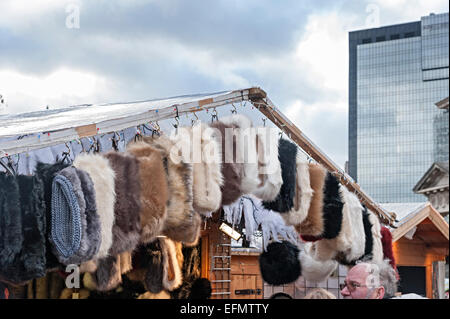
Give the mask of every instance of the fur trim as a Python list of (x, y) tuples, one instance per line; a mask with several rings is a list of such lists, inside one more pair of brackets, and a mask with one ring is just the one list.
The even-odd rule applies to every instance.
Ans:
[(324, 223), (323, 212), (324, 190), (325, 184), (325, 180), (327, 173), (326, 169), (322, 165), (316, 164), (309, 164), (310, 183), (313, 190), (313, 194), (311, 199), (311, 203), (309, 208), (307, 216), (302, 223), (296, 226), (297, 231), (304, 236), (313, 236), (317, 237), (322, 235), (325, 227)]
[(237, 127), (233, 125), (226, 125), (221, 122), (215, 122), (210, 125), (216, 130), (214, 136), (221, 148), (221, 155), (222, 171), (224, 182), (221, 188), (222, 196), (222, 206), (229, 205), (234, 202), (243, 194), (241, 189), (242, 181), (243, 163), (236, 162), (236, 139), (233, 139), (233, 143), (226, 140), (226, 131)]
[(143, 141), (127, 145), (127, 151), (137, 157), (139, 161), (140, 172), (141, 198), (141, 208), (140, 212), (141, 220), (141, 242), (146, 243), (151, 242), (155, 237), (161, 233), (167, 214), (168, 190), (166, 172), (160, 152)]
[(113, 152), (109, 152), (103, 155), (108, 161), (115, 174), (115, 189), (116, 199), (114, 207), (114, 224), (112, 230), (113, 240), (109, 254), (113, 256), (126, 251), (133, 251), (139, 242), (141, 228), (140, 207), (141, 207), (140, 196), (141, 191), (139, 180), (139, 162), (135, 157), (125, 153)]
[(193, 210), (193, 169), (191, 164), (183, 161), (174, 161), (170, 155), (175, 146), (175, 142), (164, 136), (157, 138), (144, 137), (144, 141), (159, 150), (165, 161), (167, 161), (168, 177), (169, 200), (167, 208), (167, 217), (164, 224), (162, 232), (165, 235), (174, 240), (189, 243), (196, 243), (200, 237), (201, 217)]
[(175, 245), (173, 241), (167, 238), (162, 238), (165, 242), (165, 247), (167, 251), (166, 253), (167, 259), (164, 263), (163, 278), (163, 286), (166, 291), (171, 291), (179, 287), (182, 283), (182, 276), (181, 269), (179, 265), (177, 257), (177, 253)]
[(294, 199), (296, 191), (296, 173), (297, 169), (296, 162), (298, 149), (295, 144), (282, 138), (279, 142), (279, 151), (278, 151), (282, 174), (283, 183), (279, 193), (274, 201), (268, 202), (263, 200), (263, 204), (266, 209), (275, 211), (281, 213), (288, 213), (294, 206)]
[(302, 277), (308, 281), (315, 282), (323, 282), (334, 272), (338, 265), (337, 261), (331, 260), (322, 262), (317, 260), (312, 257), (315, 249), (314, 246), (317, 243), (308, 243), (305, 245), (305, 249), (300, 252), (299, 257), (302, 269)]
[(390, 264), (392, 268), (396, 269), (396, 263), (392, 245), (392, 235), (390, 231), (387, 227), (383, 226), (381, 228), (381, 238), (383, 250), (383, 253), (384, 259), (389, 259)]
[(86, 210), (85, 210), (87, 226), (86, 231), (88, 239), (88, 249), (85, 256), (86, 261), (90, 260), (97, 254), (101, 244), (101, 229), (100, 218), (97, 213), (96, 202), (96, 194), (93, 182), (88, 173), (78, 168), (78, 172), (80, 179), (86, 204)]
[(369, 220), (372, 225), (371, 232), (372, 232), (373, 242), (372, 256), (372, 260), (380, 264), (383, 260), (383, 248), (381, 240), (381, 226), (378, 218), (374, 213), (369, 210)]
[(106, 257), (112, 245), (113, 239), (112, 230), (114, 223), (115, 215), (114, 217), (115, 192), (115, 174), (107, 159), (100, 155), (96, 154), (79, 154), (73, 163), (74, 166), (87, 172), (93, 181), (96, 197), (96, 204), (101, 226), (101, 244), (98, 252), (94, 257), (95, 259)]
[[(56, 174), (60, 171), (69, 166), (70, 165), (60, 162), (53, 164), (46, 164), (39, 161), (36, 166), (35, 173), (37, 175), (42, 179), (44, 188), (44, 198), (46, 209), (46, 216), (45, 233), (50, 232), (51, 228), (51, 208), (52, 186), (53, 179)], [(50, 236), (46, 236), (46, 267), (48, 271), (53, 271), (62, 268), (61, 264), (53, 253), (52, 250), (52, 245), (50, 241)]]
[(192, 285), (191, 290), (189, 297), (189, 299), (210, 299), (212, 294), (212, 290), (211, 283), (208, 279), (204, 278), (199, 278), (194, 281)]
[(302, 159), (300, 153), (298, 153), (296, 161), (297, 168), (296, 185), (296, 194), (294, 200), (294, 208), (288, 213), (282, 215), (287, 225), (296, 225), (300, 224), (304, 221), (307, 216), (313, 194), (313, 190), (310, 185), (309, 169), (308, 163)]
[(278, 152), (279, 142), (278, 134), (270, 128), (264, 127), (257, 129), (257, 134), (256, 139), (257, 143), (258, 165), (259, 180), (258, 187), (253, 192), (254, 195), (264, 201), (274, 201), (280, 191), (283, 182)]
[(373, 226), (370, 220), (369, 215), (370, 213), (364, 205), (363, 208), (363, 215), (362, 213), (364, 227), (365, 239), (366, 240), (365, 245), (364, 253), (363, 257), (372, 259), (373, 257), (372, 253), (374, 244), (374, 239), (372, 235), (372, 226)]
[(243, 163), (240, 174), (241, 176), (241, 183), (240, 187), (243, 194), (250, 194), (255, 191), (260, 183), (258, 168), (258, 157), (256, 145), (256, 131), (253, 127), (251, 120), (242, 114), (234, 114), (234, 115), (223, 117), (220, 121), (226, 125), (230, 126), (234, 126), (238, 129), (235, 131), (237, 139), (236, 144), (236, 151), (237, 163)]
[(340, 184), (338, 180), (334, 175), (327, 171), (327, 176), (325, 180), (324, 195), (323, 217), (324, 219), (324, 232), (320, 235), (325, 239), (333, 239), (337, 237), (341, 231), (343, 214), (342, 214), (343, 202), (341, 198), (339, 190)]
[(298, 258), (299, 251), (298, 247), (287, 241), (281, 242), (272, 242), (267, 247), (267, 251), (264, 251), (259, 257), (260, 272), (264, 281), (272, 285), (281, 285), (291, 283), (298, 279), (302, 272), (301, 265)]

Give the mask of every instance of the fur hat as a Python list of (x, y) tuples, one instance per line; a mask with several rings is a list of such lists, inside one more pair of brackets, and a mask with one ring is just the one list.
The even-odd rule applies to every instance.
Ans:
[(396, 263), (392, 245), (392, 235), (390, 231), (387, 227), (383, 226), (381, 228), (381, 234), (382, 238), (381, 238), (383, 250), (383, 253), (384, 259), (389, 259), (390, 264), (392, 268), (396, 269)]
[(226, 140), (226, 131), (238, 128), (234, 125), (227, 125), (222, 122), (218, 121), (210, 124), (211, 128), (215, 129), (214, 137), (221, 149), (221, 161), (222, 165), (221, 167), (224, 181), (221, 188), (222, 195), (221, 197), (222, 201), (221, 206), (229, 205), (236, 201), (243, 193), (241, 188), (242, 182), (243, 163), (236, 162), (236, 155), (237, 143), (234, 137), (232, 141)]
[(326, 169), (322, 165), (310, 163), (309, 167), (310, 185), (313, 191), (310, 206), (306, 217), (301, 224), (296, 225), (296, 229), (302, 237), (309, 236), (318, 237), (322, 235), (324, 229), (323, 210), (324, 190), (325, 184), (325, 180), (327, 173)]
[(264, 251), (259, 257), (260, 272), (264, 281), (272, 285), (281, 285), (291, 283), (298, 279), (302, 272), (301, 265), (299, 261), (299, 251), (298, 247), (287, 241), (281, 242), (272, 242), (267, 247), (267, 251)]
[(120, 259), (119, 255), (114, 256), (110, 256), (97, 260), (97, 269), (94, 276), (87, 278), (91, 278), (92, 282), (91, 284), (96, 287), (96, 290), (101, 291), (108, 291), (114, 289), (121, 284), (122, 281), (120, 263)]
[(43, 183), (39, 176), (28, 176), (20, 175), (16, 177), (0, 173), (0, 234), (0, 280), (15, 284), (23, 283), (31, 279), (44, 276), (46, 272), (45, 227), (45, 208)]
[(85, 212), (86, 216), (87, 228), (86, 228), (88, 240), (88, 248), (85, 255), (84, 260), (90, 260), (97, 254), (101, 244), (101, 229), (100, 218), (97, 213), (96, 202), (96, 193), (94, 187), (93, 182), (88, 173), (83, 170), (78, 169), (78, 173), (80, 178), (82, 188), (86, 204), (86, 208)]
[(302, 277), (309, 281), (314, 282), (323, 282), (334, 272), (338, 265), (336, 261), (332, 260), (322, 261), (316, 260), (313, 256), (315, 255), (315, 251), (317, 242), (312, 243), (306, 243), (303, 250), (299, 253), (299, 258), (302, 270)]
[(157, 293), (161, 292), (164, 288), (163, 284), (164, 270), (165, 267), (164, 264), (167, 259), (167, 253), (165, 245), (165, 241), (161, 240), (161, 238), (157, 238), (155, 241), (148, 244), (143, 248), (145, 252), (144, 257), (142, 263), (146, 270), (145, 274), (144, 283), (145, 288), (152, 293)]
[(113, 239), (109, 254), (113, 256), (126, 251), (132, 251), (137, 245), (139, 241), (141, 228), (141, 218), (139, 213), (141, 205), (140, 198), (141, 187), (139, 182), (139, 163), (136, 157), (125, 153), (115, 152), (109, 152), (103, 155), (108, 161), (114, 172), (115, 176), (115, 189), (116, 199), (114, 207), (114, 224), (112, 230)]
[(278, 154), (281, 168), (283, 183), (279, 193), (273, 202), (263, 201), (263, 205), (266, 209), (275, 211), (281, 213), (288, 213), (294, 206), (294, 199), (296, 191), (296, 174), (297, 168), (296, 163), (298, 148), (294, 143), (284, 139), (280, 139)]
[(177, 250), (174, 242), (168, 238), (161, 238), (162, 241), (165, 241), (165, 246), (166, 252), (162, 255), (167, 259), (164, 261), (163, 278), (163, 286), (166, 291), (171, 291), (177, 288), (181, 285), (183, 279), (182, 276), (180, 264), (179, 265)]
[(278, 134), (270, 128), (266, 127), (257, 128), (256, 142), (257, 146), (259, 182), (257, 187), (253, 192), (254, 195), (264, 201), (273, 201), (279, 193), (283, 182), (278, 152), (279, 142)]
[(97, 212), (99, 216), (101, 225), (101, 244), (98, 253), (93, 257), (96, 259), (106, 257), (111, 247), (113, 239), (112, 230), (114, 223), (115, 183), (115, 174), (107, 159), (98, 154), (81, 154), (76, 157), (73, 163), (74, 166), (87, 172), (93, 181), (96, 197)]
[(192, 283), (191, 290), (189, 297), (189, 299), (210, 299), (212, 294), (212, 290), (211, 283), (208, 279), (204, 278), (198, 278)]
[(343, 211), (343, 217), (341, 234), (336, 239), (334, 244), (337, 254), (335, 257), (341, 264), (348, 265), (349, 262), (357, 260), (364, 255), (365, 243), (366, 242), (362, 215), (363, 208), (356, 195), (347, 190), (342, 184), (340, 187), (341, 196), (344, 202)]
[[(35, 173), (37, 175), (42, 179), (44, 188), (44, 198), (46, 209), (46, 216), (45, 233), (50, 232), (51, 228), (51, 207), (52, 189), (53, 179), (56, 174), (63, 169), (69, 166), (69, 165), (62, 162), (58, 162), (53, 164), (46, 164), (39, 161), (36, 166)], [(55, 256), (52, 251), (52, 245), (50, 241), (50, 236), (46, 235), (46, 267), (48, 271), (56, 270), (62, 267), (62, 265)]]
[(141, 220), (141, 237), (140, 239), (143, 243), (152, 241), (155, 237), (161, 233), (167, 215), (168, 189), (165, 166), (163, 166), (168, 164), (163, 162), (160, 151), (152, 147), (148, 144), (144, 142), (138, 142), (127, 145), (127, 151), (135, 156), (139, 160), (140, 173), (139, 179), (141, 187), (141, 208), (140, 212)]
[(173, 159), (171, 153), (175, 147), (175, 142), (164, 136), (157, 137), (159, 138), (144, 137), (144, 141), (160, 151), (163, 158), (167, 163), (168, 177), (167, 177), (169, 193), (169, 200), (167, 208), (167, 216), (164, 223), (162, 233), (172, 239), (190, 244), (196, 244), (200, 236), (201, 218), (199, 214), (194, 211), (193, 206), (193, 171), (192, 164), (186, 162), (182, 160)]
[(241, 182), (240, 189), (243, 194), (250, 194), (257, 190), (257, 188), (260, 183), (258, 167), (258, 156), (256, 142), (256, 129), (252, 128), (252, 123), (250, 119), (243, 115), (239, 114), (234, 114), (229, 116), (224, 117), (219, 121), (228, 126), (233, 126), (237, 128), (232, 131), (236, 136), (236, 155), (237, 163), (242, 163), (240, 175), (241, 177)]
[[(323, 191), (322, 196), (313, 196), (307, 218), (297, 228), (303, 239), (308, 241), (308, 237), (312, 237), (312, 242), (316, 239), (333, 239), (337, 237), (341, 231), (343, 215), (342, 210), (344, 204), (340, 192), (340, 184), (337, 178), (332, 174), (324, 169), (320, 169), (316, 170), (317, 166), (310, 166), (310, 172), (315, 171), (315, 177), (318, 177), (314, 182), (316, 186), (322, 186), (321, 190)], [(319, 195), (320, 188), (314, 191), (314, 195)], [(324, 178), (323, 185), (322, 184), (322, 178)], [(325, 176), (322, 174), (326, 172)]]
[(297, 169), (296, 184), (296, 191), (294, 201), (294, 207), (290, 212), (286, 214), (281, 214), (287, 225), (296, 225), (300, 224), (304, 221), (307, 216), (313, 194), (313, 190), (310, 185), (309, 168), (308, 162), (304, 161), (299, 153), (296, 160)]

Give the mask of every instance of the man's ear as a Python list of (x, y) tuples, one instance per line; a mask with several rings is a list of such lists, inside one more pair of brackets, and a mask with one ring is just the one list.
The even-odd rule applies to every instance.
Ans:
[(383, 298), (385, 294), (385, 289), (382, 285), (381, 287), (377, 288), (376, 293), (376, 299), (383, 299)]

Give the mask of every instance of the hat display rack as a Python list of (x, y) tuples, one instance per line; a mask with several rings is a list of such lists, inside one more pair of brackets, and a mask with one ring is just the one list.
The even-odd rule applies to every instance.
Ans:
[[(167, 208), (171, 194), (177, 194), (194, 204), (180, 206), (184, 213), (171, 221), (180, 227), (202, 227), (213, 211), (197, 211), (204, 199), (198, 199), (193, 184), (199, 181), (195, 166), (188, 163), (168, 164), (169, 158), (161, 155), (156, 149), (167, 146), (147, 142), (163, 135), (179, 136), (179, 141), (187, 137), (178, 135), (180, 128), (207, 127), (244, 128), (251, 127), (278, 128), (279, 154), (270, 160), (277, 161), (277, 174), (257, 181), (259, 165), (243, 164), (220, 168), (224, 175), (217, 180), (223, 194), (227, 192), (226, 186), (231, 169), (240, 178), (235, 180), (241, 191), (226, 204), (220, 204), (221, 220), (232, 226), (244, 225), (248, 241), (260, 229), (263, 239), (263, 252), (260, 259), (263, 278), (267, 282), (285, 283), (293, 279), (273, 278), (266, 272), (277, 271), (273, 258), (282, 263), (282, 255), (292, 261), (291, 267), (306, 277), (311, 270), (307, 266), (325, 268), (323, 262), (334, 266), (334, 251), (347, 252), (351, 247), (341, 244), (347, 240), (336, 227), (321, 221), (322, 235), (308, 235), (299, 240), (300, 229), (311, 229), (286, 222), (286, 215), (298, 210), (298, 175), (292, 167), (318, 165), (328, 172), (324, 181), (323, 210), (345, 210), (345, 204), (339, 202), (337, 185), (333, 195), (329, 184), (334, 183), (354, 194), (363, 205), (373, 214), (365, 220), (366, 238), (366, 251), (374, 255), (379, 251), (377, 236), (378, 218), (383, 224), (394, 227), (395, 215), (387, 213), (368, 196), (353, 180), (334, 163), (276, 108), (263, 90), (254, 87), (245, 89), (209, 94), (183, 96), (161, 100), (95, 105), (82, 105), (58, 110), (1, 116), (0, 137), (0, 174), (9, 182), (19, 176), (36, 176), (33, 191), (45, 198), (48, 207), (50, 195), (52, 208), (42, 207), (41, 211), (47, 211), (47, 235), (52, 231), (51, 240), (44, 239), (47, 257), (51, 252), (58, 254), (59, 262), (74, 261), (84, 269), (90, 269), (92, 286), (105, 291), (115, 288), (120, 281), (120, 275), (131, 272), (136, 260), (131, 261), (130, 249), (149, 244), (153, 246), (142, 250), (155, 257), (145, 257), (160, 274), (143, 273), (146, 283), (153, 282), (152, 287), (162, 287), (150, 292), (158, 293), (163, 289), (176, 289), (182, 281), (175, 251), (174, 244), (163, 232)], [(147, 229), (146, 239), (137, 233), (124, 233), (109, 235), (108, 243), (117, 256), (102, 257), (101, 262), (88, 263), (106, 249), (101, 243), (107, 236), (102, 227), (113, 227), (114, 212), (107, 216), (96, 213), (104, 207), (95, 197), (110, 198), (128, 190), (126, 183), (133, 183), (132, 169), (151, 172), (159, 186), (152, 188), (142, 175), (137, 189), (130, 200), (135, 200), (136, 229)], [(103, 163), (111, 151), (126, 157), (115, 160), (114, 171), (103, 176), (87, 165), (93, 175), (85, 173), (81, 164), (74, 166), (74, 161), (81, 155)], [(160, 200), (162, 207), (157, 219), (145, 214), (144, 201), (138, 196)], [(58, 193), (45, 193), (45, 185), (40, 194), (39, 183), (56, 177)], [(22, 206), (22, 223), (40, 224), (24, 212)], [(0, 201), (6, 201), (11, 188), (0, 187)], [(130, 180), (107, 184), (107, 176), (112, 182), (116, 175)], [(11, 262), (20, 264), (20, 259), (37, 257), (31, 254), (17, 257)], [(75, 225), (68, 213), (83, 216)], [(183, 182), (168, 180), (169, 170)], [(122, 238), (135, 245), (123, 247), (118, 243)], [(8, 250), (6, 241), (1, 239), (0, 252)], [(18, 189), (18, 196), (33, 196), (25, 191)], [(8, 283), (7, 273), (1, 273), (0, 280)], [(118, 175), (117, 165), (126, 165), (121, 168), (127, 171)], [(35, 168), (49, 166), (38, 175)], [(58, 207), (58, 219), (53, 217), (54, 207)], [(57, 171), (52, 171), (50, 165), (61, 165)], [(133, 153), (128, 153), (128, 144), (133, 145)], [(305, 238), (315, 238), (306, 242), (307, 248), (303, 249)], [(179, 277), (175, 281), (167, 279), (175, 274)], [(239, 135), (234, 143), (244, 143)], [(274, 244), (282, 245), (282, 249), (273, 249)], [(190, 223), (178, 220), (189, 217)], [(336, 234), (325, 237), (332, 229)], [(25, 238), (37, 235), (24, 233)], [(68, 259), (67, 254), (75, 253), (74, 257)], [(112, 163), (113, 159), (109, 156), (106, 161)], [(206, 183), (213, 177), (206, 176)], [(311, 186), (315, 177), (311, 174)], [(10, 199), (10, 205), (18, 205)], [(319, 278), (329, 275), (328, 271)], [(216, 140), (212, 134), (209, 140)], [(190, 238), (196, 234), (190, 231)]]

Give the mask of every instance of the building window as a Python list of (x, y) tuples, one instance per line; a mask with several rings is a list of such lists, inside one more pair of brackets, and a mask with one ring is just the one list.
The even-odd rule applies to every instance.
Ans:
[(415, 32), (407, 32), (409, 33), (405, 33), (404, 37), (407, 38), (414, 37), (415, 36)]
[(376, 37), (376, 42), (379, 42), (386, 41), (386, 37), (384, 36), (378, 36), (380, 37)]
[(372, 41), (372, 39), (370, 38), (364, 38), (366, 39), (362, 39), (362, 43), (365, 44), (371, 43)]
[(390, 40), (395, 40), (400, 39), (400, 34), (394, 34), (390, 36)]

